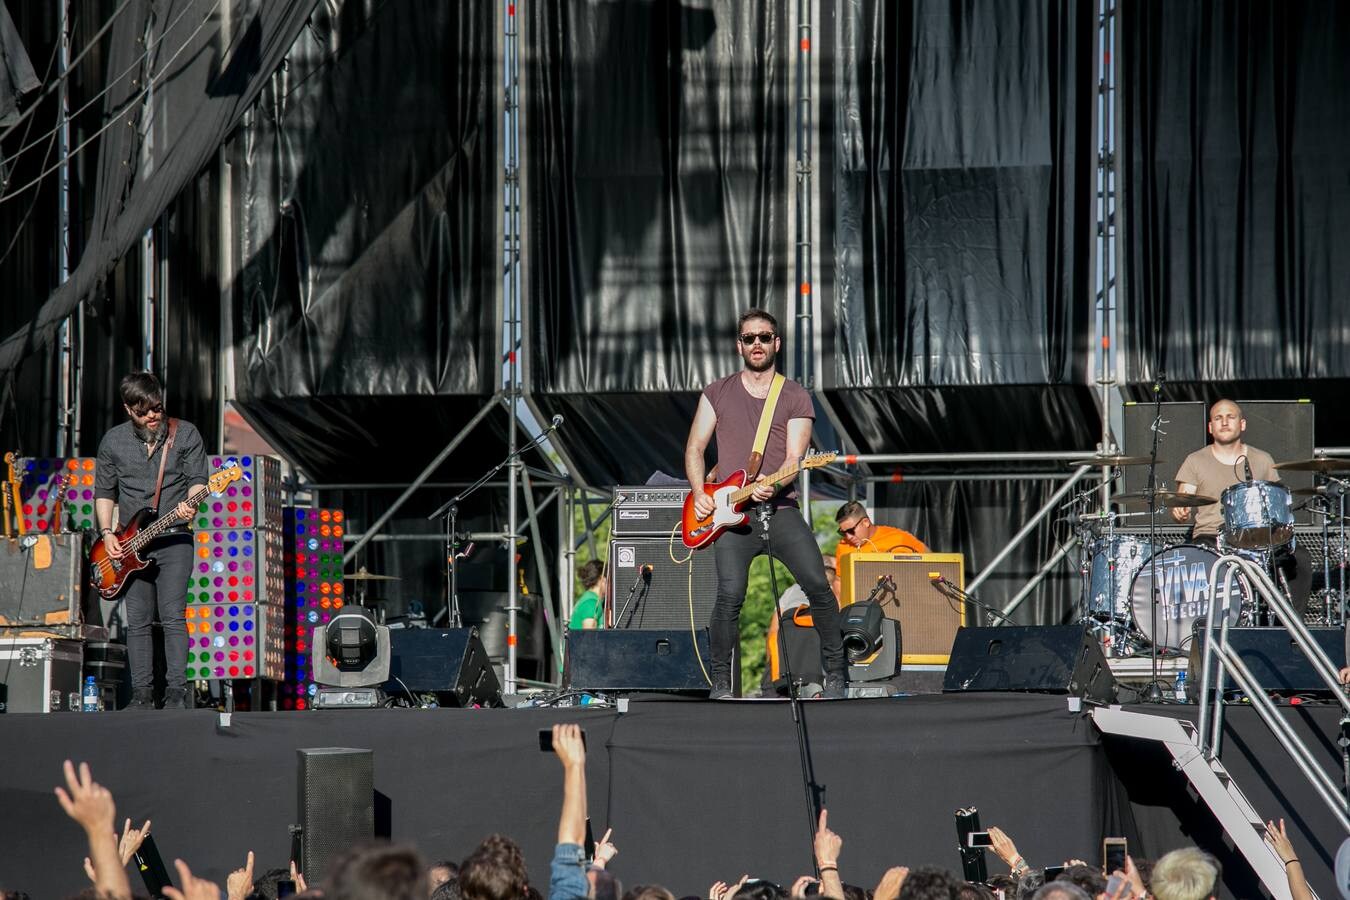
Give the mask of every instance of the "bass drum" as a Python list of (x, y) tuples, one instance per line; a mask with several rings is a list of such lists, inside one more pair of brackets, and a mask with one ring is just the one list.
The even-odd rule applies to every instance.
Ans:
[[(1180, 544), (1158, 552), (1136, 574), (1131, 590), (1131, 599), (1134, 624), (1140, 633), (1158, 647), (1183, 652), (1189, 648), (1195, 625), (1209, 615), (1214, 593), (1223, 593), (1226, 573), (1221, 572), (1216, 586), (1209, 583), (1210, 572), (1219, 555), (1214, 549), (1198, 544)], [(1230, 625), (1238, 623), (1251, 592), (1244, 579), (1235, 575), (1231, 592), (1218, 598), (1217, 608), (1226, 614)], [(1151, 606), (1154, 564), (1155, 559), (1160, 591), (1155, 623)], [(1215, 619), (1214, 626), (1219, 628), (1221, 620)]]

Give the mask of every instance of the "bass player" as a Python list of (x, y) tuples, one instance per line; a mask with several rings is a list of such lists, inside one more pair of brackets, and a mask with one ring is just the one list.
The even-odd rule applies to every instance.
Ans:
[[(794, 381), (777, 376), (775, 359), (782, 346), (775, 317), (762, 309), (751, 308), (739, 317), (736, 349), (744, 364), (741, 370), (709, 384), (702, 393), (686, 444), (685, 467), (698, 517), (711, 516), (715, 503), (705, 490), (707, 470), (704, 451), (715, 436), (718, 468), (725, 472), (744, 465), (751, 480), (807, 454), (815, 412), (808, 392)], [(769, 540), (774, 556), (787, 567), (810, 601), (814, 626), (819, 634), (825, 683), (822, 697), (841, 698), (847, 695), (847, 666), (842, 643), (838, 606), (824, 571), (820, 549), (798, 509), (795, 485), (789, 481), (776, 488), (765, 483), (757, 487), (750, 498), (769, 512)], [(745, 525), (727, 530), (717, 538), (713, 550), (716, 555), (718, 587), (710, 625), (710, 697), (721, 700), (732, 696), (732, 651), (739, 638), (739, 618), (747, 587), (750, 562), (768, 549), (756, 513)], [(771, 417), (764, 421), (771, 394), (775, 396)], [(756, 437), (765, 430), (768, 436), (758, 451)]]
[(163, 708), (187, 708), (187, 691), (185, 675), (187, 652), (185, 621), (186, 595), (193, 564), (193, 541), (190, 521), (197, 507), (186, 499), (191, 488), (208, 483), (208, 466), (202, 438), (193, 424), (165, 416), (163, 389), (157, 377), (147, 371), (125, 375), (120, 384), (120, 396), (129, 421), (113, 427), (100, 442), (95, 479), (95, 510), (101, 540), (109, 556), (117, 560), (125, 554), (114, 528), (114, 503), (122, 524), (143, 508), (173, 511), (184, 520), (150, 544), (146, 554), (154, 563), (129, 577), (124, 595), (128, 653), (133, 693), (128, 709), (154, 709), (152, 626), (157, 611), (163, 629), (166, 669)]

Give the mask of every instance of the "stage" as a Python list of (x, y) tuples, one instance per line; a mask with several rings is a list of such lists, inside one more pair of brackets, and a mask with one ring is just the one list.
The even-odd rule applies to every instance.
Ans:
[[(461, 859), (489, 832), (509, 833), (524, 847), (533, 884), (546, 885), (560, 802), (560, 767), (553, 755), (539, 752), (537, 731), (556, 722), (579, 722), (587, 730), (590, 815), (599, 834), (612, 825), (620, 854), (611, 868), (624, 883), (659, 882), (681, 894), (703, 894), (714, 879), (731, 880), (746, 872), (786, 884), (809, 869), (808, 828), (797, 745), (789, 706), (783, 702), (655, 701), (633, 701), (624, 714), (611, 709), (391, 710), (234, 714), (225, 726), (219, 714), (205, 710), (3, 716), (0, 731), (6, 764), (0, 772), (0, 802), (9, 813), (0, 826), (0, 885), (47, 898), (80, 890), (83, 838), (52, 797), (63, 757), (86, 761), (117, 798), (119, 818), (151, 819), (160, 850), (220, 883), (254, 849), (259, 870), (285, 864), (296, 811), (296, 748), (341, 746), (374, 749), (377, 829), (418, 846), (427, 859)], [(958, 871), (953, 810), (978, 806), (983, 826), (1004, 827), (1033, 865), (1054, 864), (1069, 856), (1097, 860), (1103, 835), (1126, 835), (1133, 853), (1149, 857), (1196, 840), (1223, 859), (1227, 896), (1259, 896), (1251, 871), (1216, 842), (1208, 813), (1197, 807), (1164, 755), (1134, 741), (1103, 740), (1086, 715), (1070, 713), (1060, 696), (983, 694), (806, 703), (804, 713), (814, 769), (835, 829), (844, 839), (841, 869), (846, 882), (872, 886), (890, 864), (939, 864)], [(1224, 761), (1262, 814), (1285, 817), (1315, 890), (1334, 897), (1331, 863), (1342, 836), (1304, 782), (1272, 753), (1274, 743), (1249, 708), (1230, 709)], [(1337, 716), (1332, 706), (1285, 710), (1334, 764)], [(1162, 713), (1193, 715), (1193, 707), (1162, 707)], [(1004, 869), (991, 853), (989, 873)]]

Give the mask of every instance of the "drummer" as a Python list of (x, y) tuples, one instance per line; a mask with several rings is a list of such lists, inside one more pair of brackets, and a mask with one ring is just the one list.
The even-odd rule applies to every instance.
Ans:
[[(1219, 498), (1228, 487), (1247, 481), (1247, 466), (1253, 481), (1280, 482), (1279, 474), (1271, 454), (1246, 444), (1242, 438), (1248, 424), (1239, 405), (1230, 399), (1221, 399), (1211, 406), (1207, 429), (1213, 440), (1210, 444), (1189, 454), (1180, 467), (1175, 478), (1177, 492)], [(1276, 563), (1284, 572), (1295, 607), (1305, 609), (1311, 586), (1311, 564), (1306, 551), (1290, 552), (1286, 549), (1276, 552)], [(1221, 503), (1213, 503), (1195, 508), (1195, 521), (1190, 541), (1215, 546), (1224, 523)], [(1191, 517), (1192, 507), (1173, 507), (1170, 513), (1177, 522), (1186, 523)]]

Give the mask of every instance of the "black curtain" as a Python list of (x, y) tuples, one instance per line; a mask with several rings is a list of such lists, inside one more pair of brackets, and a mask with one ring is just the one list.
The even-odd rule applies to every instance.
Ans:
[(792, 40), (784, 2), (746, 3), (717, 0), (614, 3), (597, 0), (567, 0), (525, 6), (528, 68), (525, 84), (526, 303), (528, 388), (544, 411), (569, 414), (563, 437), (579, 475), (592, 483), (643, 480), (655, 469), (681, 471), (683, 444), (698, 390), (740, 366), (733, 344), (738, 313), (749, 306), (766, 307), (783, 320), (792, 280), (792, 249), (788, 239), (790, 110), (786, 83)]
[[(1350, 142), (1350, 53), (1350, 10), (1338, 3), (1220, 2), (1169, 3), (1132, 1), (1119, 4), (1121, 137), (1120, 150), (1123, 268), (1124, 345), (1134, 396), (1142, 400), (1154, 375), (1165, 374), (1168, 398), (1262, 397), (1307, 398), (1337, 404), (1350, 384), (1350, 350), (1343, 336), (1350, 327), (1350, 307), (1340, 295), (1350, 276), (1350, 166), (1343, 148)], [(1341, 443), (1350, 438), (1343, 416), (1318, 416), (1318, 443)]]
[[(479, 411), (500, 382), (497, 120), (500, 114), (494, 6), (479, 4), (348, 2), (318, 8), (229, 151), (237, 167), (240, 265), (235, 290), (235, 356), (239, 409), (289, 458), (317, 480), (394, 483), (412, 478)], [(497, 457), (501, 422), (482, 429), (451, 462)]]
[(825, 258), (822, 267), (822, 383), (862, 451), (1067, 449), (1092, 445), (1095, 431), (1085, 361), (1090, 345), (1093, 62), (1095, 23), (1092, 8), (1070, 2), (1011, 4), (985, 0), (895, 3), (867, 0), (830, 6), (821, 78), (834, 87), (822, 97), (821, 225)]

